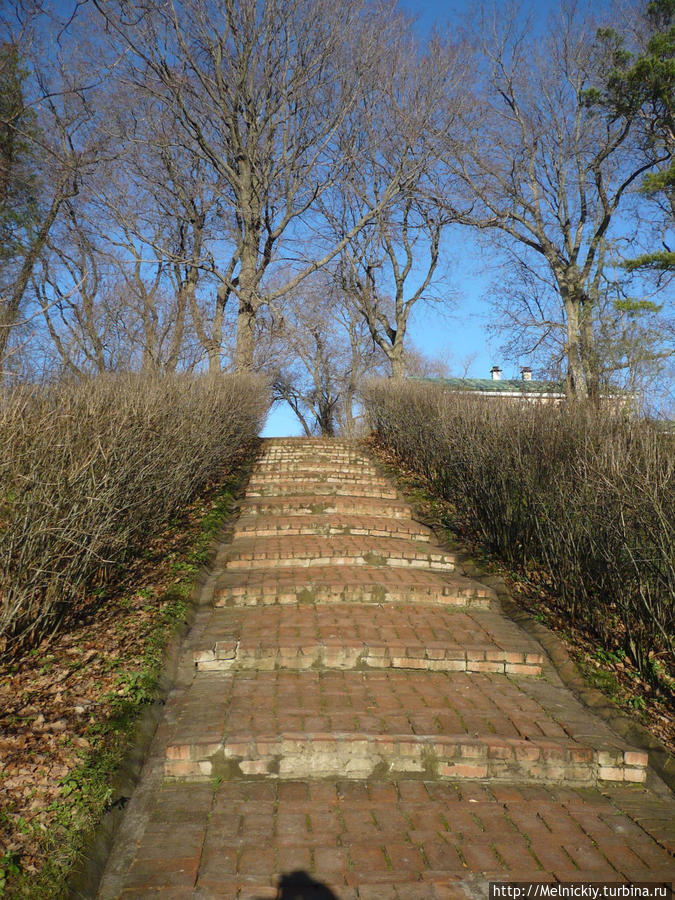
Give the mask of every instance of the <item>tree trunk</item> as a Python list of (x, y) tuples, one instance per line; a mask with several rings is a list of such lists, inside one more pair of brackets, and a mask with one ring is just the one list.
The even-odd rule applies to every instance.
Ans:
[(49, 210), (40, 228), (27, 253), (17, 279), (4, 309), (0, 309), (0, 379), (2, 376), (12, 327), (15, 325), (23, 298), (37, 260), (44, 247), (50, 231), (65, 198), (64, 190), (65, 181), (58, 185)]
[(567, 338), (568, 383), (571, 396), (575, 399), (585, 400), (588, 396), (588, 390), (582, 362), (580, 339), (580, 305), (577, 299), (568, 295), (564, 300), (566, 316)]
[(209, 363), (209, 372), (212, 376), (221, 373), (221, 360), (222, 340), (225, 308), (229, 294), (229, 290), (225, 285), (221, 284), (217, 289), (216, 298), (216, 306), (209, 344), (207, 348), (207, 352)]
[(391, 377), (395, 380), (401, 380), (405, 378), (405, 361), (402, 343), (395, 343), (391, 350), (390, 360), (392, 371)]
[(250, 225), (244, 237), (244, 244), (241, 255), (241, 264), (238, 280), (239, 310), (238, 311), (235, 362), (235, 369), (238, 373), (251, 372), (254, 366), (256, 316), (260, 303), (257, 297), (257, 285), (256, 268), (258, 248), (258, 235), (254, 226)]
[(180, 290), (176, 299), (177, 305), (176, 314), (176, 318), (170, 344), (170, 348), (165, 365), (165, 371), (175, 373), (177, 368), (183, 343), (187, 302), (185, 291)]
[(235, 370), (239, 373), (249, 372), (253, 370), (255, 345), (255, 331), (256, 311), (250, 303), (240, 300), (237, 322), (237, 333), (235, 363)]
[(335, 434), (335, 427), (333, 417), (333, 411), (334, 405), (329, 396), (323, 399), (319, 399), (319, 412), (318, 421), (320, 432), (322, 437), (333, 437)]
[(582, 303), (580, 324), (581, 358), (585, 372), (589, 399), (596, 408), (600, 406), (600, 380), (599, 363), (595, 345), (595, 336), (593, 329), (592, 311), (593, 307), (591, 302), (588, 300)]
[(355, 435), (355, 424), (353, 410), (355, 391), (354, 385), (350, 382), (345, 389), (344, 404), (345, 436), (352, 439)]

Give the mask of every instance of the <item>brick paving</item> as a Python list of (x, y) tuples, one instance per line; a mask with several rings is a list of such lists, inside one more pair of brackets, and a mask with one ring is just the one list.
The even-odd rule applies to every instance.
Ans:
[(563, 685), (539, 646), (502, 612), (493, 591), (464, 577), (453, 554), (441, 547), (358, 445), (339, 440), (267, 440), (246, 492), (231, 544), (220, 551), (212, 581), (212, 602), (203, 604), (185, 647), (180, 672), (138, 788), (130, 804), (100, 888), (99, 898), (318, 898), (344, 900), (438, 900), (485, 896), (488, 880), (672, 880), (675, 873), (675, 805), (669, 791), (647, 767), (647, 754), (631, 747), (577, 701)]

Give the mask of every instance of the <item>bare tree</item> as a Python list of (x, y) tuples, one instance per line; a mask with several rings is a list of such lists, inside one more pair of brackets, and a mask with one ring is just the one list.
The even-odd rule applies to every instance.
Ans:
[[(34, 287), (48, 332), (62, 364), (73, 374), (107, 371), (118, 368), (139, 368), (146, 372), (175, 371), (182, 358), (186, 333), (186, 302), (180, 291), (172, 290), (169, 261), (160, 249), (165, 235), (175, 220), (159, 218), (145, 209), (142, 196), (137, 192), (115, 194), (116, 202), (112, 203), (111, 187), (116, 180), (106, 177), (107, 166), (102, 166), (94, 178), (87, 179), (76, 197), (65, 202), (63, 213), (47, 241), (34, 280)], [(106, 187), (106, 203), (101, 202), (101, 182)], [(119, 167), (125, 159), (122, 155), (115, 163)]]
[[(644, 403), (647, 394), (656, 379), (663, 377), (664, 363), (674, 352), (672, 316), (654, 299), (656, 295), (643, 293), (639, 301), (631, 297), (622, 278), (614, 278), (616, 270), (607, 265), (600, 285), (593, 313), (593, 327), (598, 363), (598, 374), (603, 392), (617, 387), (625, 389)], [(553, 276), (549, 269), (532, 260), (509, 254), (490, 291), (493, 313), (490, 330), (504, 339), (501, 348), (505, 358), (524, 359), (544, 375), (564, 380), (566, 363), (566, 323), (565, 310)]]
[[(380, 105), (369, 104), (363, 116), (364, 165), (351, 173), (336, 210), (327, 212), (337, 234), (349, 232), (355, 220), (361, 215), (370, 190), (380, 193), (396, 172), (413, 167), (405, 188), (387, 203), (365, 227), (353, 234), (340, 255), (339, 277), (341, 289), (367, 324), (373, 341), (385, 355), (394, 378), (403, 378), (406, 372), (405, 343), (410, 315), (417, 302), (434, 299), (433, 280), (438, 268), (441, 236), (455, 214), (442, 204), (437, 154), (441, 138), (456, 126), (463, 72), (462, 50), (433, 41), (423, 53), (411, 37), (391, 55), (381, 77)], [(395, 105), (400, 113), (392, 124), (389, 111)]]
[[(176, 137), (179, 127), (171, 109), (159, 107), (147, 93), (133, 85), (124, 85), (119, 89), (126, 100), (116, 122), (120, 143), (125, 147), (122, 162), (105, 174), (99, 189), (100, 205), (114, 222), (121, 237), (116, 240), (127, 259), (144, 259), (146, 267), (156, 259), (163, 263), (162, 284), (166, 292), (172, 291), (174, 323), (164, 367), (174, 370), (180, 361), (182, 342), (191, 337), (189, 329), (193, 329), (205, 355), (211, 372), (221, 371), (225, 309), (230, 292), (226, 285), (228, 277), (218, 269), (214, 247), (229, 207), (221, 202), (219, 187), (208, 161), (188, 152)], [(213, 300), (200, 299), (200, 293), (213, 295)], [(148, 316), (157, 315), (148, 307)]]
[(48, 332), (62, 364), (70, 374), (81, 376), (87, 372), (103, 373), (109, 369), (109, 358), (106, 352), (106, 329), (101, 320), (98, 298), (102, 285), (104, 263), (93, 236), (79, 219), (74, 204), (66, 200), (64, 221), (47, 240), (34, 281), (34, 288)]
[(535, 38), (530, 27), (519, 27), (513, 12), (501, 20), (497, 14), (482, 19), (475, 66), (479, 87), (464, 119), (464, 136), (455, 135), (448, 143), (448, 172), (461, 179), (474, 206), (463, 222), (501, 231), (522, 254), (536, 254), (549, 268), (564, 314), (568, 390), (574, 397), (599, 400), (601, 366), (593, 330), (608, 257), (612, 225), (628, 190), (655, 162), (644, 160), (632, 138), (631, 116), (603, 117), (586, 101), (587, 93), (602, 80), (611, 64), (594, 41), (595, 24), (581, 20), (574, 7), (568, 6), (550, 25), (545, 35)]
[[(0, 78), (4, 79), (3, 92), (11, 83), (11, 98), (3, 103), (0, 118), (2, 156), (0, 188), (3, 221), (11, 220), (14, 224), (12, 239), (14, 250), (9, 260), (5, 257), (0, 299), (0, 370), (5, 369), (13, 331), (20, 323), (20, 313), (38, 261), (48, 242), (51, 233), (68, 200), (76, 196), (84, 179), (95, 165), (106, 145), (106, 137), (100, 128), (97, 101), (103, 81), (103, 72), (92, 72), (75, 52), (78, 39), (78, 25), (72, 21), (59, 31), (59, 44), (52, 43), (56, 24), (45, 9), (17, 4), (12, 5), (1, 24), (7, 35), (0, 59)], [(30, 194), (30, 214), (17, 216), (14, 209), (7, 207), (14, 201), (17, 179)]]
[[(417, 162), (407, 157), (364, 200), (363, 208), (346, 233), (336, 237), (283, 284), (276, 278), (274, 289), (265, 288), (265, 277), (286, 262), (290, 246), (314, 211), (319, 198), (337, 185), (346, 168), (360, 164), (360, 139), (354, 113), (359, 103), (379, 93), (379, 67), (405, 31), (404, 21), (391, 2), (378, 8), (359, 0), (336, 4), (326, 0), (178, 0), (119, 4), (95, 0), (113, 32), (128, 46), (128, 78), (173, 113), (182, 149), (210, 165), (223, 208), (228, 207), (219, 237), (221, 262), (220, 305), (232, 294), (238, 300), (236, 366), (243, 371), (254, 366), (256, 316), (263, 306), (278, 299), (337, 255), (351, 237), (408, 182)], [(389, 114), (396, 120), (396, 107)]]
[(276, 319), (271, 328), (274, 346), (270, 358), (275, 360), (270, 367), (276, 399), (286, 401), (293, 410), (307, 435), (318, 434), (331, 436), (339, 432), (351, 436), (356, 432), (355, 404), (361, 379), (381, 368), (382, 357), (373, 343), (361, 317), (355, 314), (352, 306), (343, 301), (328, 273), (320, 273), (307, 279), (288, 295), (283, 314)]
[(332, 310), (343, 331), (342, 337), (347, 343), (346, 365), (342, 381), (342, 401), (339, 408), (340, 420), (340, 432), (348, 437), (355, 437), (359, 431), (359, 416), (357, 406), (361, 405), (361, 386), (366, 377), (384, 374), (382, 356), (377, 346), (372, 340), (369, 328), (363, 318), (344, 297), (332, 305)]
[[(406, 372), (405, 343), (409, 318), (415, 304), (422, 299), (429, 299), (428, 290), (438, 263), (440, 236), (445, 222), (439, 213), (418, 205), (409, 197), (395, 208), (389, 208), (387, 216), (379, 217), (373, 228), (360, 233), (342, 253), (341, 285), (356, 311), (361, 314), (367, 324), (373, 340), (389, 361), (392, 378), (403, 378)], [(422, 276), (414, 267), (415, 262), (423, 266)]]

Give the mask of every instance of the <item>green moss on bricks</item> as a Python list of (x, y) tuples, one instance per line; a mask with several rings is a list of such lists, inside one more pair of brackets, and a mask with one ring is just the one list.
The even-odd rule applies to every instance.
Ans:
[(387, 559), (374, 553), (366, 553), (363, 557), (365, 562), (369, 565), (378, 566), (387, 566)]

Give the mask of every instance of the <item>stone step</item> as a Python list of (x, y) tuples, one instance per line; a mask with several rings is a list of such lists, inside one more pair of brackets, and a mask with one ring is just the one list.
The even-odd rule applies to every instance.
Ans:
[(489, 607), (496, 594), (491, 589), (454, 573), (445, 574), (413, 568), (398, 569), (371, 565), (345, 566), (305, 567), (236, 571), (227, 571), (219, 578), (215, 592), (216, 606), (249, 606), (274, 604), (321, 603), (430, 603), (462, 607)]
[[(672, 820), (672, 802), (645, 792), (651, 807), (650, 826), (645, 829), (601, 791), (544, 784), (493, 784), (483, 781), (429, 781), (412, 776), (382, 781), (331, 779), (296, 781), (255, 778), (198, 785), (171, 781), (158, 788), (145, 832), (135, 843), (135, 863), (122, 898), (197, 898), (253, 900), (272, 897), (353, 900), (463, 900), (488, 896), (488, 882), (550, 882), (552, 894), (565, 895), (558, 882), (638, 882), (657, 878), (668, 883), (675, 880), (675, 859), (667, 852), (673, 828), (653, 826), (656, 817), (665, 824)], [(188, 841), (185, 831), (170, 843), (166, 838), (166, 817), (173, 814), (173, 820), (203, 823), (204, 833)], [(175, 888), (176, 845), (181, 855), (180, 869), (191, 867), (197, 879), (184, 889)]]
[(647, 754), (641, 751), (597, 750), (566, 740), (525, 740), (491, 737), (480, 738), (463, 735), (366, 735), (354, 732), (327, 732), (321, 733), (287, 732), (267, 735), (233, 734), (222, 741), (172, 744), (167, 748), (165, 775), (170, 778), (204, 779), (226, 775), (229, 779), (254, 775), (285, 779), (330, 778), (370, 779), (414, 774), (427, 779), (445, 780), (484, 779), (499, 782), (523, 781), (575, 785), (594, 785), (601, 781), (640, 783), (646, 780)]
[(251, 647), (234, 638), (216, 641), (210, 649), (194, 651), (194, 659), (199, 671), (228, 671), (234, 669), (255, 669), (259, 671), (268, 671), (279, 668), (291, 669), (328, 668), (344, 669), (385, 668), (456, 672), (487, 672), (496, 674), (536, 676), (542, 673), (543, 653), (499, 650), (488, 647), (468, 647), (448, 646), (441, 642), (420, 646), (379, 642), (348, 644), (336, 641), (320, 643), (294, 642), (286, 641), (273, 647), (265, 646)]
[(428, 543), (433, 535), (429, 528), (412, 520), (388, 518), (352, 514), (346, 519), (321, 514), (313, 515), (276, 516), (272, 515), (244, 515), (235, 523), (234, 538), (240, 538), (254, 535), (258, 537), (277, 537), (301, 535), (357, 535), (406, 539)]
[(343, 471), (347, 473), (361, 474), (367, 472), (374, 474), (380, 474), (376, 465), (369, 459), (365, 457), (347, 456), (339, 456), (335, 457), (326, 455), (298, 456), (271, 457), (265, 456), (259, 457), (255, 464), (254, 471), (271, 472), (289, 469), (294, 470), (305, 467), (309, 469), (317, 469), (324, 471), (333, 468), (334, 471)]
[(367, 735), (395, 734), (479, 737), (497, 736), (502, 739), (571, 741), (600, 750), (627, 750), (631, 748), (599, 720), (590, 720), (583, 704), (571, 698), (561, 685), (539, 678), (514, 678), (488, 673), (442, 672), (399, 669), (363, 670), (300, 670), (278, 669), (270, 671), (196, 672), (188, 690), (176, 696), (170, 718), (174, 724), (168, 737), (172, 743), (223, 741), (230, 733), (273, 734), (292, 732), (357, 732)]
[(193, 655), (199, 669), (208, 670), (257, 667), (268, 671), (275, 668), (402, 668), (447, 671), (489, 672), (513, 675), (535, 675), (541, 673), (544, 658), (540, 647), (514, 623), (493, 611), (397, 605), (386, 607), (361, 604), (338, 605), (297, 605), (245, 608), (215, 608), (204, 625), (202, 635), (194, 643)]
[(265, 515), (288, 516), (331, 515), (344, 524), (348, 525), (345, 517), (362, 515), (386, 519), (412, 519), (412, 509), (404, 500), (332, 495), (332, 496), (308, 494), (298, 491), (296, 495), (279, 497), (245, 498), (242, 502), (242, 515)]
[(366, 566), (388, 568), (410, 568), (449, 572), (455, 570), (456, 558), (454, 554), (433, 547), (428, 543), (417, 543), (411, 540), (340, 534), (330, 537), (313, 536), (255, 537), (235, 539), (228, 550), (227, 561), (227, 571), (293, 567)]
[(281, 497), (303, 495), (313, 495), (317, 497), (331, 496), (343, 496), (365, 498), (390, 499), (397, 499), (397, 493), (393, 488), (382, 485), (329, 483), (325, 482), (298, 479), (290, 481), (276, 481), (268, 484), (250, 485), (245, 492), (245, 498), (274, 497)]
[(281, 452), (286, 453), (358, 453), (365, 455), (362, 447), (358, 441), (343, 441), (332, 438), (324, 440), (317, 438), (311, 439), (301, 438), (291, 439), (285, 441), (273, 439), (263, 445), (265, 453)]
[(263, 456), (256, 461), (255, 470), (269, 472), (276, 470), (296, 469), (305, 467), (309, 469), (317, 468), (322, 471), (331, 467), (336, 471), (342, 470), (353, 471), (358, 474), (365, 471), (377, 474), (378, 470), (373, 461), (363, 456), (318, 454), (310, 455), (285, 455)]

